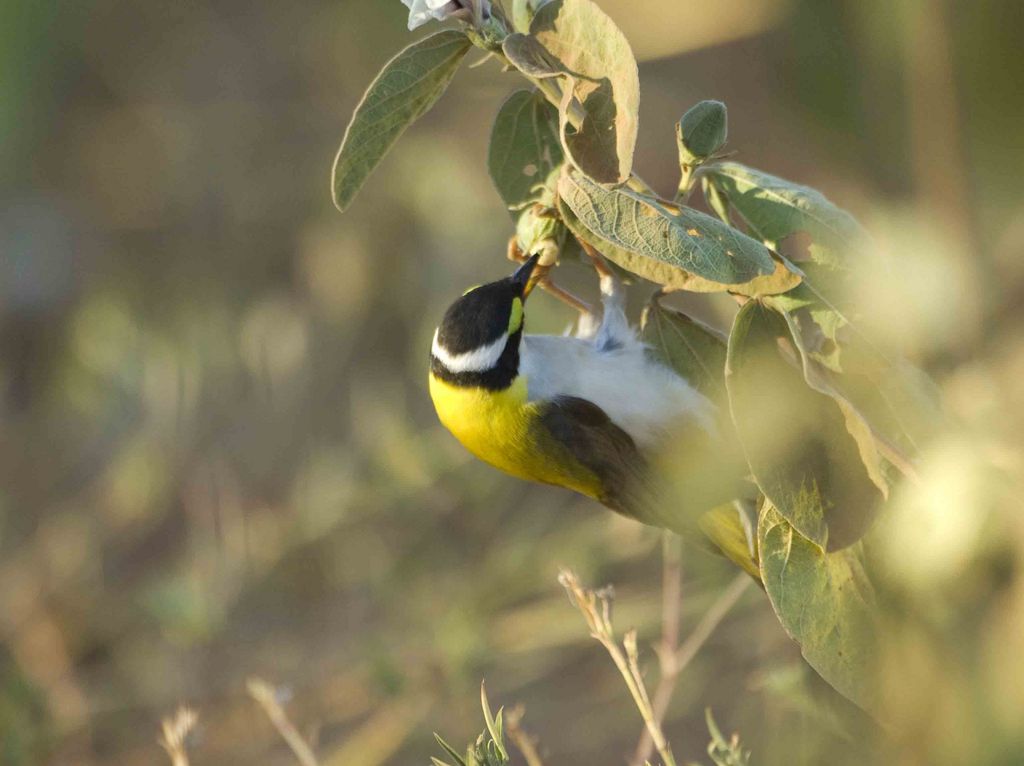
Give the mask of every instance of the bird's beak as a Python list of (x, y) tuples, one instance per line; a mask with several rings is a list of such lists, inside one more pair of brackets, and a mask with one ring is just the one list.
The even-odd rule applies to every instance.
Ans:
[(532, 278), (536, 266), (541, 254), (534, 254), (517, 269), (511, 277), (512, 282), (519, 287), (523, 298), (526, 298), (536, 283)]

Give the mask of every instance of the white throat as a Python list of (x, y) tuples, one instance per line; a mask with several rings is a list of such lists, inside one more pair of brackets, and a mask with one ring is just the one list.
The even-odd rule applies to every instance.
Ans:
[(504, 351), (509, 336), (505, 334), (491, 343), (463, 353), (453, 354), (443, 347), (439, 341), (439, 330), (435, 330), (432, 345), (432, 354), (452, 373), (484, 372), (495, 367)]

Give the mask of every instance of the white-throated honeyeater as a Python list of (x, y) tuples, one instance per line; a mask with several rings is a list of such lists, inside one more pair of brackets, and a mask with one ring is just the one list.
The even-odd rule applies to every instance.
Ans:
[(655, 458), (661, 444), (671, 435), (711, 446), (716, 442), (714, 405), (674, 371), (660, 363), (639, 339), (625, 316), (622, 288), (610, 274), (601, 277), (603, 312), (600, 321), (582, 321), (575, 336), (524, 334), (524, 304), (532, 288), (537, 256), (533, 256), (509, 277), (471, 289), (451, 305), (433, 336), (429, 381), (431, 397), (440, 420), (467, 449), (482, 460), (514, 476), (572, 489), (638, 521), (673, 530), (692, 539), (699, 530), (715, 548), (758, 578), (756, 559), (739, 511), (728, 503), (731, 495), (698, 504), (699, 513), (692, 513), (693, 504), (675, 501), (665, 489)]

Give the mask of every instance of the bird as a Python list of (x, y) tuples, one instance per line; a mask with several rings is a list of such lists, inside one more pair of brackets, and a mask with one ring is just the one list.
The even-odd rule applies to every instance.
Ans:
[(526, 334), (525, 302), (537, 281), (539, 255), (531, 256), (508, 277), (469, 289), (450, 305), (434, 333), (430, 353), (429, 392), (440, 421), (468, 451), (481, 460), (512, 476), (568, 489), (595, 500), (614, 511), (647, 524), (678, 532), (685, 538), (698, 537), (708, 548), (726, 556), (759, 580), (750, 523), (730, 500), (734, 492), (730, 486), (722, 497), (700, 503), (696, 513), (671, 498), (659, 476), (656, 454), (670, 437), (689, 439), (710, 446), (717, 442), (715, 405), (679, 374), (660, 362), (642, 341), (626, 317), (624, 288), (610, 270), (599, 268), (602, 310), (600, 319), (591, 313), (583, 314), (573, 335)]

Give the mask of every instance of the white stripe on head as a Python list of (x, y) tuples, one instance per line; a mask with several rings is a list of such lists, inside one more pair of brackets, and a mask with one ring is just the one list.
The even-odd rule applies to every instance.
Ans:
[(478, 372), (484, 372), (495, 367), (504, 351), (509, 336), (505, 333), (493, 342), (470, 351), (457, 354), (452, 354), (439, 343), (439, 330), (435, 330), (432, 346), (432, 353), (451, 373)]

